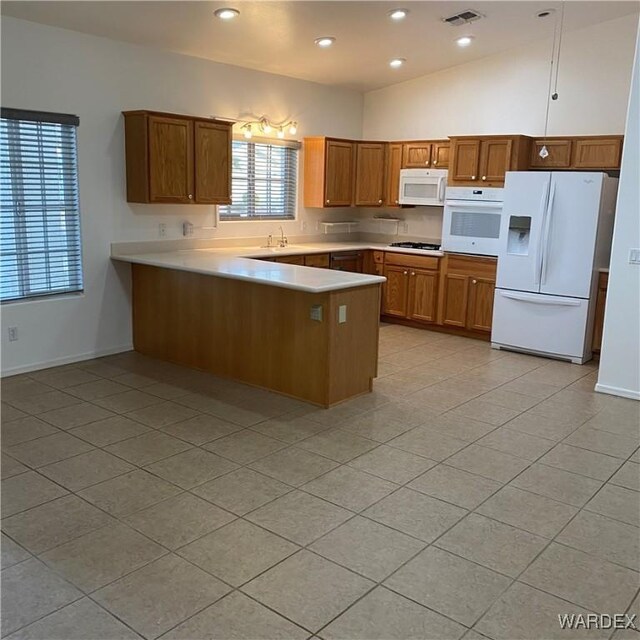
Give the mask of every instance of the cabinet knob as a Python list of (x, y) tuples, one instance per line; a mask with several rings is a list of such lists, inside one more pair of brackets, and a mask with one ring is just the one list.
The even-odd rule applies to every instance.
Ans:
[(193, 199), (193, 195), (192, 194), (188, 194), (188, 198), (191, 199)]
[(330, 204), (330, 200), (328, 198), (326, 201), (326, 204)]
[(395, 200), (395, 204), (399, 204), (399, 200)]
[(436, 160), (434, 160), (433, 164), (434, 166), (438, 164), (438, 161)]
[(473, 284), (477, 284), (477, 280), (473, 279), (472, 282)]
[(411, 276), (415, 276), (417, 274), (415, 272), (411, 272)]
[(382, 204), (383, 200), (381, 199), (379, 199), (378, 202), (378, 204)]
[(486, 176), (482, 176), (482, 180), (485, 181), (486, 181), (487, 177)]
[(429, 166), (429, 161), (425, 161), (425, 165), (428, 166)]
[(472, 175), (471, 178), (471, 180), (476, 180), (476, 176), (474, 175)]
[(406, 271), (403, 271), (403, 275), (408, 275), (408, 271), (404, 270)]

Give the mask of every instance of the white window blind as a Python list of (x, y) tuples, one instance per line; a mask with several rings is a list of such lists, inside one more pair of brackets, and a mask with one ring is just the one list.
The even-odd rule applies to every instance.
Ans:
[(62, 293), (81, 291), (83, 287), (78, 191), (76, 137), (78, 118), (74, 116), (2, 108), (0, 122), (0, 175), (1, 179), (0, 200), (0, 300), (5, 301)]
[(220, 220), (291, 219), (295, 218), (298, 149), (290, 146), (234, 140), (232, 146), (232, 204), (219, 207)]

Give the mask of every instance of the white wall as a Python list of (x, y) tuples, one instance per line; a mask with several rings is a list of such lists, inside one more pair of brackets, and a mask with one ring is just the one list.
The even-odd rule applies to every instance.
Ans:
[(640, 249), (640, 48), (640, 32), (639, 28), (628, 113), (617, 205), (603, 335), (597, 391), (640, 399), (640, 266), (628, 264), (629, 249), (633, 248)]
[[(444, 138), (454, 135), (497, 134), (503, 133), (539, 135), (543, 133), (551, 45), (551, 41), (537, 43), (365, 94), (363, 133), (366, 138), (395, 139)], [(551, 104), (549, 135), (617, 134), (623, 133), (638, 18), (637, 14), (564, 34), (559, 75), (559, 100)]]
[[(123, 110), (140, 108), (201, 115), (216, 115), (235, 118), (247, 114), (266, 115), (276, 121), (290, 117), (300, 122), (298, 137), (327, 134), (346, 137), (361, 137), (362, 95), (355, 92), (254, 71), (3, 17), (2, 22), (2, 104), (6, 107), (72, 113), (80, 116), (78, 136), (80, 201), (84, 255), (85, 295), (2, 305), (2, 372), (8, 373), (126, 348), (131, 343), (128, 267), (116, 267), (109, 259), (110, 242), (157, 239), (159, 222), (167, 223), (167, 238), (179, 238), (181, 222), (186, 219), (201, 227), (212, 224), (214, 207), (131, 205), (125, 202)], [(277, 230), (272, 223), (225, 223), (215, 231), (195, 231), (201, 237), (264, 236)], [(312, 232), (319, 216), (325, 219), (334, 214), (300, 210), (300, 220), (284, 225), (288, 235), (300, 234), (303, 221)], [(7, 342), (7, 326), (18, 326), (19, 341)]]

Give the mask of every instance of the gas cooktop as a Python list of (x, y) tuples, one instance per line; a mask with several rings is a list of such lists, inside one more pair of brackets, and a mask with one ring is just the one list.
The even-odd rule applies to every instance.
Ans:
[(390, 247), (408, 248), (420, 250), (432, 250), (439, 251), (442, 245), (430, 243), (410, 242), (397, 242), (391, 244)]

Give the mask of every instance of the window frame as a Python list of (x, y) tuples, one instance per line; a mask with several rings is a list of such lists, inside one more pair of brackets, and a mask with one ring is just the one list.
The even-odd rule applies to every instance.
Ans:
[[(294, 175), (293, 216), (273, 215), (248, 215), (244, 217), (236, 216), (222, 216), (222, 208), (234, 205), (220, 205), (216, 206), (216, 218), (217, 224), (230, 224), (252, 222), (256, 223), (273, 221), (288, 222), (295, 222), (299, 216), (300, 162), (300, 154), (301, 144), (297, 141), (268, 138), (248, 139), (243, 136), (234, 135), (232, 141), (232, 155), (233, 153), (233, 143), (240, 142), (238, 143), (265, 145), (277, 147), (285, 147), (294, 150), (296, 156), (295, 177)], [(231, 181), (233, 186), (233, 159), (232, 157)]]
[[(84, 264), (79, 186), (78, 142), (77, 131), (79, 120), (77, 115), (7, 108), (1, 107), (0, 118), (6, 121), (8, 164), (6, 171), (8, 175), (9, 212), (13, 211), (12, 230), (16, 239), (14, 243), (15, 251), (9, 251), (10, 256), (15, 254), (17, 288), (20, 295), (0, 300), (0, 305), (31, 302), (47, 299), (61, 299), (83, 295), (85, 291)], [(73, 221), (69, 228), (62, 232), (62, 237), (67, 236), (66, 249), (54, 250), (49, 248), (51, 226), (50, 211), (55, 211), (55, 207), (49, 208), (42, 206), (42, 258), (47, 266), (41, 271), (48, 284), (48, 289), (35, 289), (29, 278), (30, 265), (29, 260), (28, 219), (16, 220), (22, 210), (37, 206), (38, 202), (25, 207), (25, 186), (29, 177), (24, 172), (25, 161), (20, 152), (20, 142), (11, 145), (11, 135), (19, 135), (20, 122), (29, 122), (33, 124), (54, 125), (73, 127), (71, 158), (60, 164), (61, 171), (71, 166), (75, 171), (70, 179), (61, 179), (57, 186), (59, 192), (64, 194), (63, 203), (74, 201)], [(51, 287), (51, 280), (64, 273), (64, 268), (51, 268), (51, 261), (58, 256), (76, 263), (72, 270), (67, 267), (69, 286), (59, 290)], [(46, 202), (47, 197), (44, 179), (49, 179), (40, 167), (41, 180), (37, 185)], [(43, 138), (37, 144), (47, 151), (52, 143), (50, 139)], [(39, 164), (48, 157), (43, 153), (37, 156)], [(46, 132), (36, 129), (37, 136), (45, 136)], [(69, 132), (61, 131), (59, 137), (69, 136)], [(30, 149), (26, 143), (26, 158)], [(0, 278), (2, 278), (2, 266), (0, 262)]]

